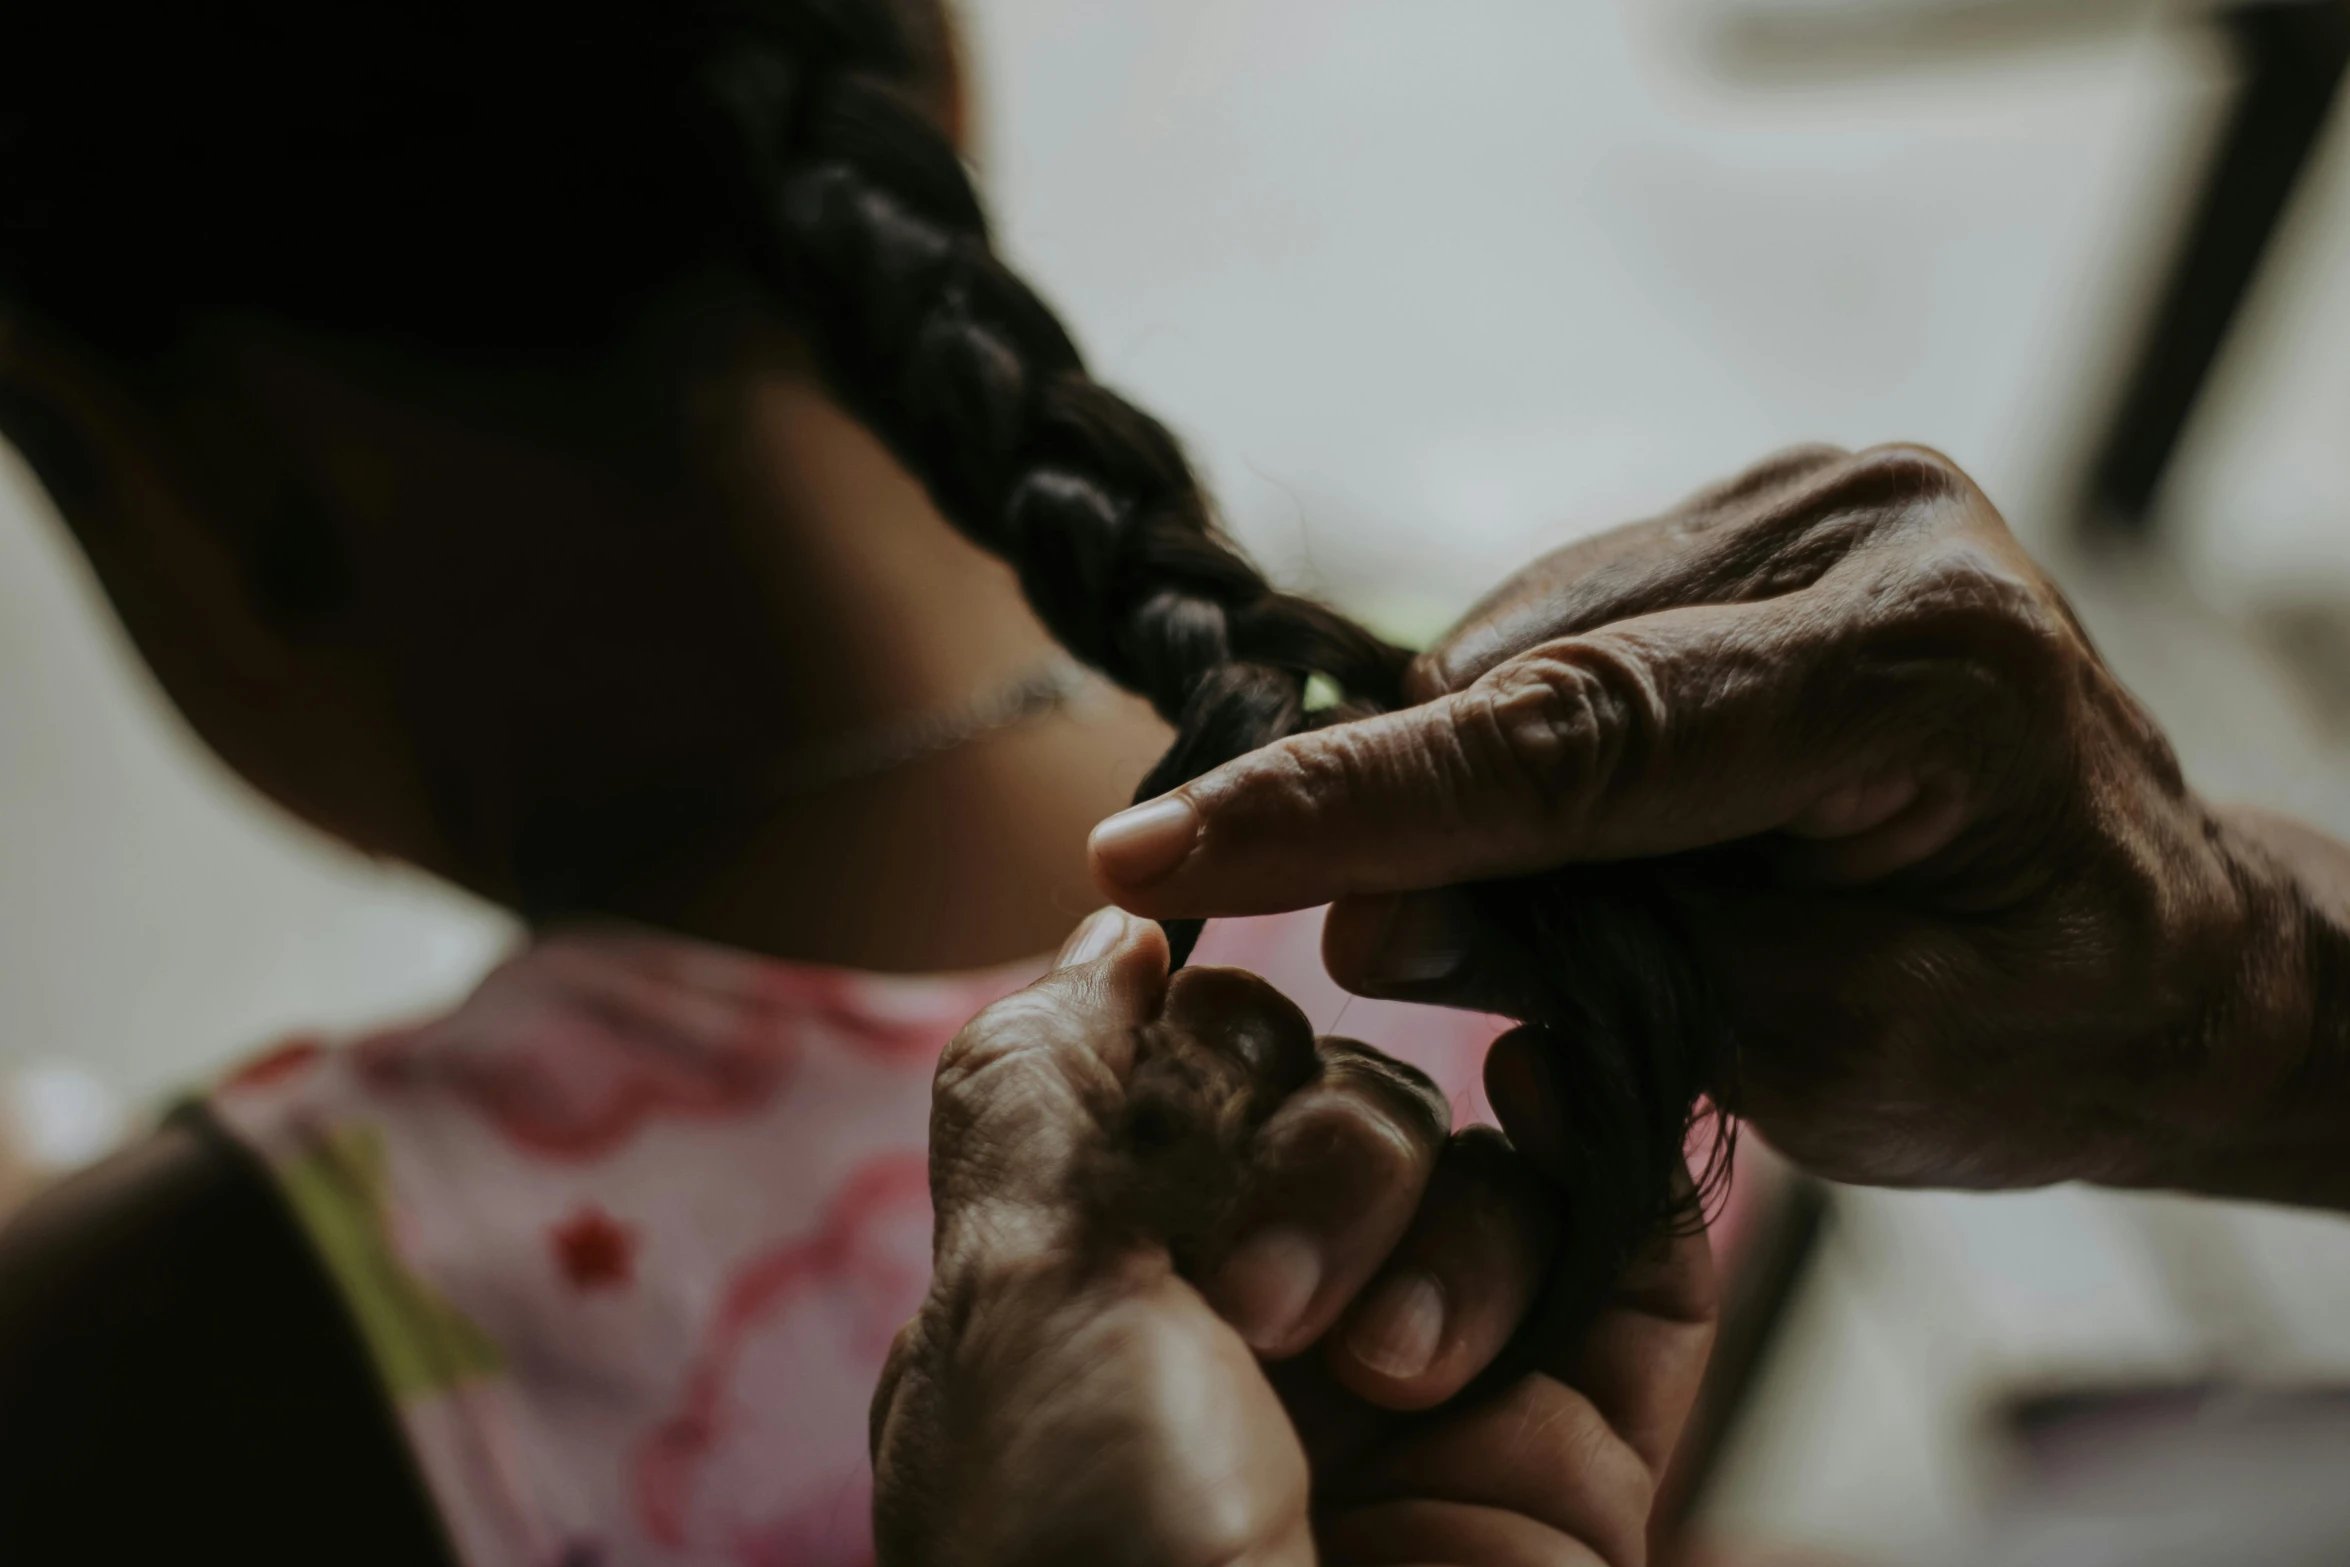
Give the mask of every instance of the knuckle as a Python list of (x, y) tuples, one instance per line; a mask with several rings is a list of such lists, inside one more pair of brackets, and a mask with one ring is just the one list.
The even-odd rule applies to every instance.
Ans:
[(1555, 811), (1598, 792), (1620, 771), (1639, 736), (1662, 728), (1661, 703), (1636, 657), (1628, 656), (1623, 638), (1600, 634), (1523, 657), (1474, 687), (1461, 732), (1468, 764), (1504, 789), (1530, 799), (1538, 809)]
[(1433, 1153), (1450, 1135), (1451, 1109), (1440, 1088), (1424, 1072), (1353, 1041), (1327, 1038), (1322, 1043), (1324, 1079), (1334, 1088), (1361, 1103), (1365, 1113), (1395, 1127), (1402, 1140), (1421, 1153)]
[(1950, 503), (1976, 494), (1968, 478), (1942, 454), (1917, 446), (1881, 446), (1854, 455), (1827, 449), (1806, 449), (1802, 457), (1769, 468), (1771, 482), (1743, 487), (1732, 506), (1737, 526), (1719, 529), (1709, 575), (1718, 582), (1717, 599), (1750, 601), (1798, 592), (1809, 587), (1878, 540), (1914, 531), (1921, 519), (1938, 524), (1961, 514)]
[(1171, 982), (1163, 1013), (1164, 1022), (1198, 1045), (1239, 1064), (1263, 1091), (1276, 1095), (1290, 1093), (1313, 1075), (1317, 1063), (1311, 1024), (1295, 1003), (1264, 979), (1245, 970), (1212, 966), (1184, 969)]
[(2030, 713), (2044, 710), (2048, 697), (2065, 695), (2066, 674), (2082, 662), (2086, 644), (2068, 611), (2036, 573), (1964, 540), (1949, 543), (1903, 573), (1898, 592), (1896, 652), (1926, 655), (1941, 674), (1946, 693), (1967, 707)]
[(1922, 517), (1949, 518), (1952, 502), (1980, 502), (1980, 493), (1960, 468), (1942, 453), (1918, 445), (1883, 445), (1854, 454), (1832, 446), (1803, 446), (1779, 453), (1718, 488), (1703, 493), (1678, 514), (1678, 535), (1701, 548), (1708, 558), (1705, 573), (1721, 598), (1751, 598), (1801, 588), (1869, 539)]
[(937, 1083), (943, 1089), (958, 1085), (1032, 1044), (1039, 1025), (1057, 1028), (1059, 1021), (1051, 1009), (1040, 1004), (1031, 991), (1023, 991), (993, 1003), (971, 1018), (950, 1040), (939, 1057)]

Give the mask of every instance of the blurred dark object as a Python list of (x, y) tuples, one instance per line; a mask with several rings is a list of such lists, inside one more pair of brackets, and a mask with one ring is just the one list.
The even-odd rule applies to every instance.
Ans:
[(1979, 1561), (1995, 1567), (2330, 1567), (2350, 1559), (2350, 1387), (2274, 1388), (2213, 1382), (2048, 1392), (2017, 1398), (1999, 1416), (2016, 1471)]
[(2242, 65), (2242, 80), (2117, 404), (2117, 410), (2091, 464), (2084, 518), (2091, 529), (2134, 535), (2147, 533), (2164, 475), (2325, 127), (2350, 57), (2350, 0), (2269, 0), (2228, 8), (2217, 20)]
[(1759, 81), (1815, 81), (1825, 77), (1874, 75), (1897, 70), (1945, 67), (1956, 61), (2037, 49), (2072, 40), (2101, 37), (2145, 14), (2157, 0), (1710, 0), (1700, 8), (1707, 22), (1705, 46), (1719, 67), (1735, 77)]
[(215, 1561), (218, 1542), (234, 1541), (243, 1567), (331, 1562), (341, 1567), (429, 1567), (454, 1560), (342, 1298), (276, 1191), (248, 1155), (195, 1112), (184, 1112), (135, 1152), (49, 1190), (0, 1233), (0, 1564)]

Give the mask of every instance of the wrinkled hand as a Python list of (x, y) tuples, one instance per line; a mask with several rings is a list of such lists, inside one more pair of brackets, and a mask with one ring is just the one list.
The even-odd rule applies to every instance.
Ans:
[[(1302, 1014), (1260, 981), (1232, 970), (1187, 970), (1170, 983), (1158, 928), (1107, 912), (1053, 974), (974, 1019), (941, 1058), (934, 1100), (935, 1277), (929, 1301), (898, 1338), (874, 1406), (877, 1535), (883, 1564), (1435, 1564), (1640, 1563), (1653, 1487), (1687, 1413), (1710, 1341), (1714, 1286), (1702, 1236), (1671, 1243), (1633, 1271), (1604, 1315), (1574, 1344), (1540, 1344), (1535, 1368), (1504, 1386), (1447, 1404), (1510, 1340), (1538, 1296), (1556, 1230), (1541, 1184), (1504, 1139), (1486, 1129), (1447, 1135), (1444, 1101), (1419, 1075), (1355, 1044), (1314, 1040)], [(1274, 1088), (1277, 1105), (1247, 1142), (1250, 1169), (1228, 1223), (1187, 1276), (1157, 1236), (1105, 1227), (1084, 1181), (1136, 1069), (1137, 1031), (1156, 1022), (1179, 1028)]]
[(1782, 1148), (1823, 1174), (1859, 1181), (1999, 1186), (2078, 1178), (2223, 1190), (2259, 1187), (2260, 1139), (2296, 1137), (2288, 1085), (2310, 1047), (2309, 951), (2292, 882), (2247, 821), (2217, 814), (2187, 789), (2164, 737), (2101, 663), (2069, 609), (1976, 487), (1945, 458), (1917, 448), (1785, 453), (1672, 513), (1556, 552), (1505, 585), (1413, 669), (1415, 708), (1290, 739), (1106, 823), (1094, 840), (1096, 878), (1125, 907), (1158, 917), (1256, 913), (1339, 899), (1324, 945), (1334, 975), (1355, 990), (1510, 1008), (1511, 976), (1464, 934), (1458, 898), (1421, 890), (1588, 861), (1706, 852), (1693, 936), (1737, 1020), (1739, 1057), (1718, 1094)]

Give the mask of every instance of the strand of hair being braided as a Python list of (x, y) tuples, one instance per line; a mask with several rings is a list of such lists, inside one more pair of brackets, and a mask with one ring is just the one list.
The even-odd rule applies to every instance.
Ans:
[[(702, 86), (744, 175), (739, 195), (762, 262), (805, 319), (833, 389), (900, 456), (958, 528), (1016, 568), (1028, 600), (1052, 633), (1075, 654), (1151, 703), (1178, 736), (1137, 792), (1144, 799), (1312, 724), (1394, 707), (1407, 654), (1319, 604), (1275, 590), (1215, 529), (1206, 498), (1173, 437), (1156, 421), (1093, 381), (1061, 323), (991, 249), (982, 208), (956, 151), (900, 87), (910, 49), (887, 5), (797, 3), (734, 25), (710, 55)], [(1551, 1310), (1582, 1315), (1662, 1222), (1694, 1211), (1681, 1169), (1694, 1106), (1726, 1039), (1687, 944), (1677, 883), (1641, 872), (1609, 869), (1480, 889), (1478, 901), (1495, 939), (1534, 955), (1546, 998), (1529, 1026), (1543, 1031), (1571, 1135), (1570, 1258)], [(1334, 683), (1342, 700), (1309, 716), (1304, 688), (1316, 674)], [(1169, 929), (1180, 962), (1197, 926)], [(1243, 1127), (1245, 1118), (1203, 1112), (1202, 1125)]]

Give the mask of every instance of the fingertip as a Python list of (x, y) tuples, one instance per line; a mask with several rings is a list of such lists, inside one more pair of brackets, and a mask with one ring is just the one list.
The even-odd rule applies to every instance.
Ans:
[(1169, 951), (1165, 934), (1156, 923), (1110, 906), (1096, 911), (1077, 926), (1053, 962), (1045, 983), (1078, 986), (1078, 994), (1087, 994), (1137, 1023), (1155, 1016), (1162, 1007), (1169, 979)]
[(1165, 879), (1191, 854), (1200, 834), (1200, 818), (1196, 807), (1185, 794), (1178, 792), (1147, 801), (1107, 818), (1095, 827), (1088, 841), (1089, 864), (1097, 885), (1112, 896), (1139, 891)]
[(1052, 966), (1057, 970), (1096, 960), (1112, 949), (1125, 933), (1128, 916), (1117, 907), (1105, 907), (1087, 916), (1065, 941)]
[(1450, 1396), (1464, 1378), (1450, 1378), (1432, 1384), (1428, 1377), (1446, 1346), (1448, 1303), (1443, 1281), (1434, 1271), (1408, 1266), (1385, 1277), (1348, 1312), (1333, 1346), (1345, 1362), (1333, 1367), (1344, 1385), (1381, 1407), (1407, 1411), (1428, 1408)]
[(1101, 912), (1116, 916), (1117, 933), (1097, 961), (1107, 964), (1109, 982), (1122, 987), (1145, 992), (1153, 998), (1153, 1007), (1163, 995), (1169, 980), (1170, 952), (1167, 936), (1158, 922), (1112, 909)]
[(1354, 894), (1333, 901), (1324, 917), (1321, 940), (1322, 960), (1329, 977), (1345, 990), (1358, 995), (1376, 996), (1380, 979), (1378, 959), (1394, 923), (1402, 894)]
[(1544, 1054), (1546, 1045), (1539, 1029), (1519, 1028), (1502, 1035), (1489, 1049), (1483, 1075), (1489, 1103), (1513, 1145), (1538, 1167), (1557, 1174), (1568, 1168), (1565, 1126), (1555, 1081)]

